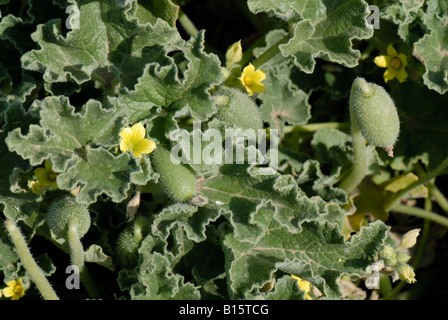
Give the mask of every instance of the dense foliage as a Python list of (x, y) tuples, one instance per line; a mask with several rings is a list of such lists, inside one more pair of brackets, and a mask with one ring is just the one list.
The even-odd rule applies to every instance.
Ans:
[[(448, 157), (448, 0), (331, 0), (222, 0), (0, 0), (0, 197), (2, 225), (0, 229), (0, 279), (4, 283), (3, 298), (120, 299), (417, 299), (446, 296), (446, 236), (448, 205), (446, 197)], [(267, 164), (212, 162), (172, 164), (168, 151), (176, 145), (172, 132), (184, 132), (191, 141), (209, 128), (222, 133), (229, 129), (264, 129), (270, 142), (278, 132), (278, 168), (266, 175)], [(353, 188), (345, 188), (344, 179), (358, 166), (349, 105), (351, 86), (359, 76), (376, 85), (397, 109), (399, 121), (373, 125), (384, 132), (394, 128), (392, 145), (376, 147), (367, 137), (365, 173)], [(79, 266), (81, 289), (68, 288), (69, 265)], [(380, 9), (379, 29), (369, 23), (369, 4)], [(247, 158), (253, 147), (246, 143), (243, 148)], [(362, 117), (379, 103), (371, 102)], [(263, 157), (274, 156), (272, 147)], [(25, 255), (27, 246), (33, 257)]]

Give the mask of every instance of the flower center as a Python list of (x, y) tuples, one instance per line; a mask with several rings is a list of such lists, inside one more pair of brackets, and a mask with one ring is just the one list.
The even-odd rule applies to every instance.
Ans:
[(398, 57), (394, 57), (390, 63), (390, 64), (393, 68), (397, 69), (401, 68), (402, 64), (399, 58)]
[(244, 79), (244, 83), (248, 86), (252, 84), (252, 82), (253, 82), (251, 77), (249, 76), (245, 76)]
[(49, 179), (55, 181), (57, 176), (58, 175), (54, 172), (52, 171), (48, 173), (48, 175)]
[(16, 285), (14, 288), (14, 290), (13, 290), (15, 294), (20, 294), (22, 291), (22, 287), (20, 285)]

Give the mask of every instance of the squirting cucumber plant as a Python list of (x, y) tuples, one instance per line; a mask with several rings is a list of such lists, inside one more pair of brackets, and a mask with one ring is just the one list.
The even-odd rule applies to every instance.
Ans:
[(447, 183), (448, 165), (448, 28), (448, 1), (440, 0), (406, 2), (399, 0), (312, 0), (275, 0), (126, 0), (4, 0), (0, 2), (0, 207), (3, 223), (0, 233), (0, 300), (84, 300), (88, 299), (167, 300), (247, 300), (444, 299), (448, 292), (444, 279), (448, 217)]

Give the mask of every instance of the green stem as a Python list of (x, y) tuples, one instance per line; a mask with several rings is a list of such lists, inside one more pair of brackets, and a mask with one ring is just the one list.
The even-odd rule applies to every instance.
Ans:
[(289, 40), (290, 36), (291, 35), (287, 34), (283, 38), (273, 45), (259, 56), (259, 57), (252, 61), (252, 65), (257, 69), (259, 68), (278, 53), (280, 52), (280, 50), (279, 46), (284, 43), (285, 43)]
[(78, 267), (80, 273), (82, 273), (84, 266), (84, 250), (78, 234), (78, 219), (75, 217), (71, 217), (68, 228), (68, 242), (70, 249), (70, 254), (71, 264)]
[[(448, 214), (448, 201), (447, 199), (435, 184), (435, 178), (427, 183), (427, 187), (430, 195), (430, 198), (433, 198), (443, 211)], [(427, 174), (423, 167), (419, 164), (415, 167), (416, 171), (420, 177), (420, 178), (426, 176)]]
[(413, 183), (409, 185), (405, 188), (397, 192), (387, 203), (385, 207), (387, 211), (391, 209), (397, 201), (398, 201), (409, 192), (414, 189), (421, 185), (423, 185), (442, 173), (447, 167), (448, 169), (448, 156), (438, 167), (431, 172), (426, 175)]
[(432, 221), (437, 223), (443, 226), (448, 227), (448, 218), (447, 218), (436, 213), (431, 211), (416, 207), (410, 207), (405, 205), (395, 204), (389, 209), (392, 211), (399, 212), (397, 213), (402, 213), (418, 217)]
[(444, 212), (448, 214), (448, 201), (446, 197), (443, 194), (432, 181), (428, 183), (428, 188), (431, 196), (433, 197), (435, 201), (440, 207)]
[(369, 43), (368, 47), (362, 52), (360, 60), (364, 60), (368, 58), (373, 50), (376, 49), (375, 45), (371, 43)]
[(345, 130), (349, 128), (351, 126), (347, 123), (333, 122), (326, 122), (322, 123), (312, 123), (303, 125), (293, 126), (285, 126), (284, 131), (285, 135), (294, 131), (303, 132), (315, 132), (323, 128), (331, 128)]
[(179, 19), (178, 17), (179, 22), (187, 33), (191, 36), (196, 35), (199, 31), (193, 23), (185, 13), (180, 9), (179, 10)]
[[(425, 218), (425, 222), (424, 220), (422, 235), (419, 241), (419, 246), (413, 262), (412, 267), (416, 270), (419, 264), (426, 246), (430, 232), (431, 219)], [(396, 287), (386, 295), (384, 296), (383, 300), (391, 300), (395, 298), (401, 290), (407, 283), (401, 279)], [(425, 199), (425, 210), (430, 211), (432, 206), (431, 207), (431, 202), (429, 199)]]
[(253, 50), (262, 46), (265, 45), (265, 35), (264, 35), (260, 37), (248, 48), (249, 49), (244, 50), (242, 58), (238, 63), (238, 65), (242, 66), (242, 67), (247, 65), (253, 58), (254, 57), (253, 52)]
[(385, 296), (389, 295), (389, 293), (393, 291), (393, 289), (391, 281), (390, 276), (385, 274), (382, 274), (380, 277), (380, 289), (383, 296)]
[(366, 174), (367, 170), (367, 154), (366, 141), (363, 136), (356, 123), (353, 116), (351, 116), (351, 129), (352, 141), (354, 153), (354, 164), (349, 173), (343, 178), (339, 184), (339, 188), (343, 189), (349, 195), (353, 190), (364, 178)]
[(14, 222), (10, 220), (6, 220), (5, 224), (11, 238), (17, 250), (19, 256), (25, 268), (35, 284), (42, 296), (46, 300), (59, 300), (59, 299), (52, 287), (46, 278), (41, 268), (37, 264), (33, 258), (31, 254), (24, 238), (20, 231)]
[(70, 249), (71, 264), (77, 267), (79, 271), (80, 279), (90, 297), (94, 299), (97, 299), (101, 297), (101, 295), (97, 288), (91, 275), (87, 268), (85, 267), (84, 252), (83, 246), (80, 239), (78, 231), (78, 220), (76, 217), (72, 217), (69, 222), (69, 225), (67, 238)]

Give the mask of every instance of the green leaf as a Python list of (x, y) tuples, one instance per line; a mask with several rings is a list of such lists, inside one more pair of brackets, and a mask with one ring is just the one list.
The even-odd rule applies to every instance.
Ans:
[(203, 180), (199, 186), (198, 192), (208, 198), (209, 206), (230, 215), (229, 219), (234, 227), (234, 236), (239, 239), (247, 239), (249, 234), (255, 238), (262, 237), (265, 229), (257, 224), (252, 224), (253, 214), (266, 206), (273, 206), (275, 209), (273, 213), (282, 225), (291, 233), (298, 233), (302, 222), (315, 219), (322, 213), (324, 204), (322, 200), (317, 198), (313, 199), (308, 198), (298, 187), (293, 177), (289, 175), (261, 175), (252, 170), (246, 165), (226, 165), (220, 168), (220, 174)]
[(20, 260), (18, 254), (17, 254), (14, 246), (10, 242), (6, 240), (6, 235), (3, 234), (3, 230), (0, 233), (0, 269), (3, 274), (4, 280), (9, 281), (14, 280), (18, 277), (18, 273), (21, 266)]
[(79, 26), (73, 25), (73, 29), (64, 38), (59, 21), (51, 20), (37, 27), (37, 31), (32, 34), (32, 39), (39, 44), (40, 49), (28, 52), (22, 58), (22, 65), (24, 69), (42, 72), (45, 82), (64, 82), (73, 81), (79, 84), (90, 80), (94, 76), (106, 85), (119, 75), (123, 79), (130, 76), (130, 81), (123, 81), (128, 87), (137, 76), (132, 73), (141, 72), (146, 62), (141, 60), (143, 49), (157, 44), (162, 45), (179, 41), (180, 37), (176, 29), (170, 26), (166, 21), (159, 19), (153, 25), (149, 24), (140, 25), (137, 19), (129, 16), (130, 12), (135, 13), (133, 9), (136, 3), (125, 5), (113, 0), (97, 1), (79, 0), (74, 2), (79, 11)]
[(423, 76), (423, 81), (427, 87), (441, 94), (448, 92), (448, 44), (447, 40), (448, 34), (448, 28), (446, 27), (448, 23), (448, 17), (446, 16), (442, 18), (434, 14), (435, 15), (426, 14), (423, 18), (424, 23), (430, 32), (414, 44), (413, 54), (425, 65), (426, 70)]
[(91, 262), (96, 263), (107, 268), (112, 271), (114, 271), (115, 267), (113, 263), (112, 258), (104, 253), (102, 248), (100, 246), (93, 244), (84, 252), (84, 258), (86, 262)]
[[(155, 251), (153, 251), (157, 242), (152, 235), (148, 235), (143, 241), (139, 249), (140, 263), (136, 270), (137, 274), (126, 281), (137, 281), (130, 286), (130, 294), (132, 299), (141, 300), (195, 300), (200, 299), (200, 294), (197, 288), (191, 283), (184, 281), (184, 277), (179, 274), (173, 272), (171, 264), (167, 256)], [(121, 272), (121, 282), (125, 283), (125, 273)]]
[(285, 125), (300, 125), (304, 124), (310, 119), (311, 115), (310, 111), (311, 107), (308, 103), (309, 95), (292, 84), (288, 77), (270, 70), (267, 74), (264, 82), (266, 92), (259, 95), (259, 99), (262, 101), (260, 109), (263, 120), (269, 123), (270, 129), (277, 129), (279, 134), (279, 138), (283, 137)]
[(87, 153), (85, 158), (58, 175), (57, 182), (59, 188), (65, 190), (73, 190), (79, 187), (80, 189), (76, 196), (76, 201), (80, 203), (89, 204), (95, 202), (97, 198), (100, 194), (106, 194), (115, 202), (120, 202), (127, 198), (127, 192), (130, 188), (131, 184), (131, 174), (140, 171), (135, 161), (128, 152), (115, 156), (103, 148), (91, 148)]
[(137, 16), (142, 24), (148, 22), (153, 24), (157, 18), (161, 18), (166, 21), (172, 26), (174, 27), (178, 17), (179, 10), (179, 6), (175, 5), (171, 0), (147, 0), (143, 1), (139, 1), (138, 6)]
[(315, 58), (319, 57), (326, 60), (342, 64), (348, 67), (356, 67), (361, 52), (352, 48), (352, 40), (357, 39), (367, 39), (373, 35), (373, 29), (367, 22), (368, 11), (366, 2), (361, 0), (348, 0), (325, 1), (321, 0), (310, 2), (305, 0), (293, 1), (249, 0), (248, 5), (250, 10), (255, 13), (266, 11), (271, 11), (284, 19), (297, 22), (293, 32), (293, 36), (288, 43), (279, 46), (284, 57), (292, 57), (296, 66), (301, 70), (307, 73), (312, 73), (316, 63)]
[(152, 230), (153, 234), (158, 234), (161, 238), (166, 239), (170, 232), (170, 230), (176, 226), (181, 228), (185, 231), (185, 235), (191, 240), (198, 242), (204, 241), (206, 237), (205, 234), (205, 229), (208, 224), (216, 220), (219, 216), (219, 212), (208, 208), (198, 208), (198, 207), (183, 203), (177, 203), (162, 210), (157, 216), (152, 225)]
[(448, 117), (448, 109), (444, 107), (446, 104), (446, 97), (440, 95), (434, 91), (412, 81), (407, 81), (402, 84), (392, 89), (391, 94), (399, 111), (401, 126), (400, 136), (394, 151), (395, 155), (391, 162), (392, 168), (399, 171), (408, 170), (412, 170), (413, 165), (420, 160), (428, 167), (428, 170), (433, 170), (446, 158), (448, 149), (448, 129), (446, 125), (446, 120)]
[(120, 202), (126, 198), (131, 182), (143, 184), (155, 176), (152, 171), (149, 161), (134, 158), (130, 153), (125, 153), (115, 156), (103, 146), (117, 146), (122, 123), (113, 109), (103, 109), (98, 101), (90, 100), (85, 104), (80, 112), (76, 112), (66, 97), (49, 97), (34, 105), (41, 117), (40, 125), (31, 125), (28, 134), (23, 135), (19, 128), (10, 132), (6, 140), (9, 149), (16, 152), (25, 159), (29, 159), (32, 166), (40, 165), (46, 158), (51, 162), (53, 170), (58, 173), (57, 182), (60, 189), (71, 191), (76, 188), (80, 188), (76, 196), (78, 202), (89, 204), (95, 201), (98, 195), (103, 193), (108, 195), (116, 202)]
[(302, 231), (294, 234), (281, 225), (273, 212), (274, 207), (264, 206), (254, 214), (251, 223), (261, 225), (264, 230), (258, 239), (246, 236), (244, 241), (238, 239), (229, 224), (221, 229), (223, 234), (223, 244), (226, 249), (226, 256), (230, 286), (235, 298), (243, 298), (246, 292), (250, 291), (255, 287), (260, 287), (269, 280), (277, 269), (300, 277), (312, 283), (329, 299), (341, 299), (341, 294), (336, 280), (343, 274), (363, 275), (365, 268), (375, 260), (379, 249), (386, 237), (388, 228), (384, 223), (377, 221), (361, 229), (360, 233), (347, 242), (336, 225), (325, 222), (312, 221), (301, 223)]
[(11, 151), (15, 151), (25, 159), (29, 159), (32, 166), (40, 165), (46, 159), (51, 159), (51, 163), (55, 172), (62, 172), (79, 159), (83, 157), (87, 147), (100, 145), (105, 146), (112, 146), (118, 144), (119, 133), (123, 125), (121, 118), (117, 119), (114, 109), (104, 110), (99, 102), (94, 100), (89, 100), (78, 114), (70, 103), (67, 97), (61, 96), (59, 97), (49, 97), (34, 104), (34, 108), (38, 110), (41, 118), (40, 125), (31, 125), (27, 135), (23, 136), (20, 129), (15, 129), (8, 135), (6, 142)]
[(5, 143), (5, 139), (9, 132), (15, 128), (26, 130), (30, 124), (37, 121), (35, 115), (24, 110), (20, 103), (5, 104), (0, 101), (0, 105), (7, 108), (3, 114), (5, 122), (0, 133), (0, 203), (4, 204), (3, 212), (7, 218), (16, 221), (26, 215), (30, 215), (38, 206), (37, 200), (38, 196), (28, 190), (26, 186), (22, 189), (19, 185), (20, 173), (28, 172), (31, 168), (28, 162), (24, 160), (14, 152), (10, 152)]
[(152, 62), (147, 64), (133, 91), (123, 93), (116, 99), (111, 99), (112, 103), (117, 103), (122, 106), (128, 105), (133, 119), (132, 113), (150, 109), (154, 106), (160, 106), (170, 110), (176, 110), (188, 106), (192, 116), (201, 120), (207, 119), (217, 111), (208, 90), (222, 82), (221, 65), (217, 56), (204, 52), (204, 33), (200, 32), (185, 43), (173, 46), (172, 52), (177, 52), (178, 65), (174, 59), (161, 54), (163, 51), (162, 47), (153, 47)]
[(305, 300), (305, 292), (298, 287), (297, 281), (290, 276), (284, 276), (276, 281), (273, 291), (266, 294), (266, 298), (269, 300)]
[(420, 34), (416, 31), (421, 27), (418, 22), (421, 18), (423, 12), (422, 8), (425, 2), (424, 0), (414, 0), (410, 1), (406, 0), (400, 0), (400, 3), (386, 3), (386, 7), (382, 10), (381, 14), (381, 18), (393, 21), (398, 27), (397, 33), (405, 42), (412, 43), (416, 41), (420, 38)]

